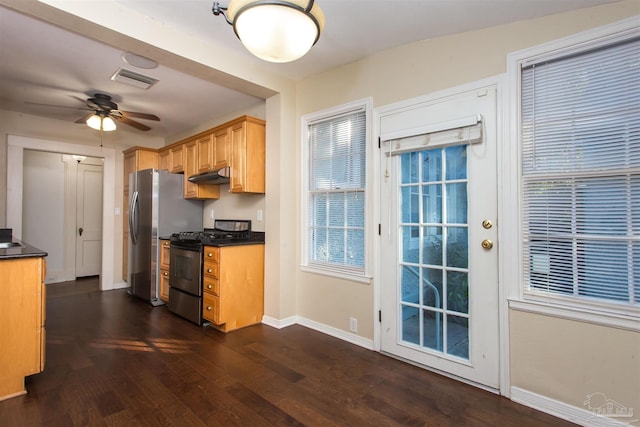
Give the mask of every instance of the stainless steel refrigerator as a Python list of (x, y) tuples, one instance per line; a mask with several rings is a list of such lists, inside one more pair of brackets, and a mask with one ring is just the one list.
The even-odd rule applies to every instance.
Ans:
[(168, 237), (175, 232), (203, 230), (203, 202), (198, 200), (188, 200), (183, 198), (184, 179), (183, 175), (169, 173), (162, 170), (148, 169), (131, 173), (129, 177), (129, 203), (128, 274), (129, 293), (147, 301), (154, 305), (161, 305), (165, 303), (159, 298), (159, 273), (160, 237)]

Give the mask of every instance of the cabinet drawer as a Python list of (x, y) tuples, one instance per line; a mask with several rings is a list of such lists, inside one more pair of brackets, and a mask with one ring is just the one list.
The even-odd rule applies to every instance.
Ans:
[(203, 292), (203, 304), (202, 317), (207, 320), (215, 324), (219, 324), (224, 323), (221, 321), (220, 310), (220, 301), (219, 297), (212, 295), (207, 292)]
[(219, 262), (219, 256), (220, 248), (214, 247), (205, 247), (204, 256), (204, 260), (205, 264), (208, 261)]
[(218, 296), (220, 295), (220, 283), (218, 279), (213, 279), (206, 277), (203, 280), (203, 288), (204, 292), (208, 292)]
[(206, 262), (205, 261), (203, 270), (205, 278), (210, 277), (208, 278), (218, 279), (219, 277), (219, 264), (217, 263), (210, 262)]

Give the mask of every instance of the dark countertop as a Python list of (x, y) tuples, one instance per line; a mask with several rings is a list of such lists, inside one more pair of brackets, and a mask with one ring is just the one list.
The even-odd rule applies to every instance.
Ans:
[(265, 232), (256, 232), (254, 231), (251, 238), (247, 240), (224, 240), (218, 243), (218, 242), (210, 244), (206, 244), (206, 246), (217, 247), (235, 246), (244, 245), (255, 245), (260, 244), (265, 245)]
[(48, 253), (26, 243), (21, 241), (14, 238), (11, 242), (16, 242), (20, 244), (20, 246), (13, 247), (7, 248), (0, 248), (0, 261), (6, 259), (28, 258), (37, 257), (46, 257)]

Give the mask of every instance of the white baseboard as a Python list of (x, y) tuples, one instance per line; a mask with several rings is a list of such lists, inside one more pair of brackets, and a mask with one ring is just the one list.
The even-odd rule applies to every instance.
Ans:
[(128, 283), (126, 282), (120, 282), (118, 283), (113, 283), (112, 287), (109, 289), (101, 289), (104, 290), (110, 290), (121, 289), (129, 287)]
[(270, 316), (264, 315), (262, 319), (262, 323), (277, 329), (285, 328), (292, 325), (297, 324), (297, 316), (293, 316), (283, 319), (277, 319)]
[(367, 349), (374, 350), (374, 345), (373, 340), (364, 338), (355, 334), (338, 329), (312, 320), (301, 317), (298, 317), (297, 323), (301, 325), (309, 328), (343, 340)]
[(281, 329), (296, 324), (300, 325), (337, 338), (370, 350), (374, 350), (374, 345), (373, 340), (364, 338), (352, 333), (348, 332), (299, 316), (292, 316), (281, 320), (265, 315), (262, 320), (263, 324), (279, 329)]
[(554, 416), (580, 425), (587, 426), (617, 427), (628, 426), (638, 419), (621, 418), (619, 420), (595, 414), (594, 412), (583, 408), (574, 406), (536, 393), (512, 386), (511, 389), (511, 400), (529, 407), (536, 409)]

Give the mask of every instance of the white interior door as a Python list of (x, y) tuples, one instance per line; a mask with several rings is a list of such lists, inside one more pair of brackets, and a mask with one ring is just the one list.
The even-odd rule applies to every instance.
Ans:
[(76, 224), (76, 277), (99, 275), (101, 270), (102, 240), (102, 181), (103, 177), (102, 166), (86, 164), (78, 164), (77, 183), (77, 202), (76, 207), (77, 211)]
[[(381, 351), (493, 389), (499, 389), (499, 342), (496, 137), (496, 88), (490, 87), (458, 94), (409, 108), (381, 114), (380, 129), (383, 141), (388, 138), (381, 151), (381, 218), (382, 222), (381, 249)], [(482, 117), (481, 124), (472, 128), (459, 125), (467, 117)]]

